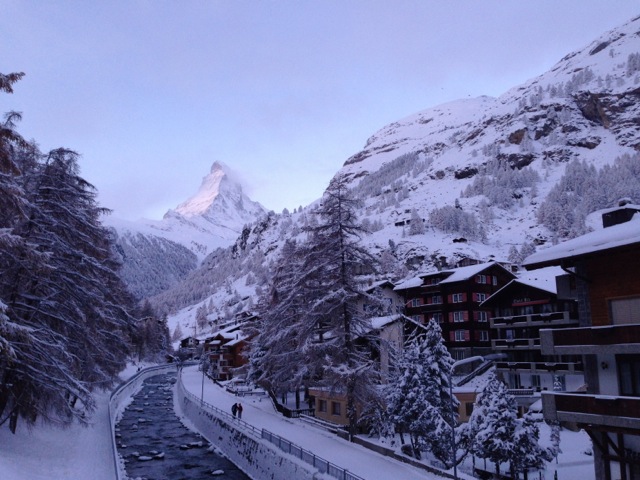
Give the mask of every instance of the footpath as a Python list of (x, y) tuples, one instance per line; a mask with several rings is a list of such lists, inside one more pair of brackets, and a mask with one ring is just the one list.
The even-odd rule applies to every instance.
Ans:
[[(240, 402), (243, 407), (241, 419), (255, 429), (265, 429), (269, 431), (366, 480), (393, 478), (407, 480), (443, 479), (442, 477), (382, 455), (359, 445), (346, 441), (327, 431), (297, 419), (288, 419), (275, 411), (270, 399), (265, 396), (237, 396), (216, 385), (207, 378), (203, 379), (196, 366), (183, 368), (182, 379), (185, 389), (199, 399), (224, 411), (231, 413), (232, 404)], [(462, 478), (472, 478), (465, 475), (458, 475)]]

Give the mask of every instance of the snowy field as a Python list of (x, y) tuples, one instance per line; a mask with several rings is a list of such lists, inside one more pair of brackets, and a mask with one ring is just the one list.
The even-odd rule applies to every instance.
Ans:
[[(5, 480), (76, 480), (81, 479), (114, 480), (114, 463), (111, 451), (111, 434), (109, 430), (108, 407), (109, 393), (101, 393), (96, 396), (98, 408), (91, 421), (91, 427), (85, 428), (76, 425), (64, 430), (39, 425), (30, 430), (21, 422), (16, 435), (11, 434), (5, 424), (0, 428), (0, 479)], [(373, 453), (363, 447), (338, 439), (333, 435), (298, 421), (284, 418), (275, 412), (268, 398), (260, 397), (236, 397), (207, 380), (204, 385), (204, 400), (227, 411), (234, 402), (240, 401), (244, 405), (243, 420), (257, 427), (269, 430), (366, 479), (377, 479), (400, 478), (404, 480), (442, 478)], [(583, 452), (592, 450), (589, 440), (584, 432), (571, 432), (563, 429), (560, 455), (557, 464), (551, 462), (541, 478), (552, 480), (557, 469), (559, 480), (572, 479), (588, 480), (594, 478), (592, 457)], [(199, 397), (202, 391), (202, 375), (193, 367), (185, 369), (183, 377), (186, 389)], [(464, 473), (470, 466), (470, 461), (459, 468), (460, 478), (468, 479), (472, 478)], [(541, 423), (541, 438), (546, 442), (550, 431)], [(122, 374), (123, 379), (129, 376), (137, 369), (133, 368)]]

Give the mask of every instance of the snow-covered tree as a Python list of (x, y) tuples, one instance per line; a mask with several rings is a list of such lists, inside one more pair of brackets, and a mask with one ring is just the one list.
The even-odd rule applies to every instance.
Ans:
[(492, 373), (489, 377), (488, 381), (483, 390), (477, 397), (472, 414), (467, 425), (470, 441), (470, 450), (474, 455), (494, 462), (499, 474), (501, 464), (510, 461), (515, 450), (515, 435), (517, 424), (517, 408), (514, 397), (509, 394), (505, 385)]
[(424, 234), (425, 230), (424, 220), (421, 218), (416, 209), (412, 209), (411, 214), (411, 219), (409, 231), (409, 235), (413, 235)]
[(517, 420), (517, 425), (514, 433), (513, 450), (509, 459), (512, 475), (518, 476), (521, 472), (527, 480), (529, 470), (539, 470), (544, 468), (546, 462), (550, 461), (553, 457), (552, 453), (539, 445), (540, 432), (537, 424), (530, 414), (525, 414), (522, 418)]
[(304, 253), (303, 274), (309, 301), (305, 319), (315, 328), (317, 336), (311, 344), (307, 344), (312, 362), (322, 369), (322, 382), (335, 391), (342, 390), (346, 396), (350, 433), (354, 435), (358, 419), (357, 406), (366, 404), (378, 380), (377, 364), (372, 357), (372, 350), (380, 340), (373, 335), (368, 317), (358, 306), (361, 300), (375, 304), (377, 300), (365, 292), (366, 286), (359, 278), (362, 274), (374, 274), (377, 267), (376, 259), (360, 244), (361, 236), (366, 233), (357, 220), (356, 211), (361, 203), (351, 196), (346, 178), (335, 177), (330, 183), (315, 213), (319, 220), (317, 225), (307, 227), (308, 238)]
[[(77, 155), (69, 150), (57, 149), (43, 156), (35, 146), (21, 140), (11, 125), (5, 122), (0, 131), (0, 185), (15, 201), (0, 200), (4, 206), (14, 205), (0, 213), (0, 302), (4, 310), (0, 330), (2, 350), (0, 354), (0, 425), (8, 420), (10, 429), (14, 432), (20, 416), (31, 424), (38, 418), (57, 423), (68, 423), (76, 419), (85, 421), (94, 404), (90, 390), (108, 385), (124, 365), (134, 324), (130, 314), (131, 300), (115, 272), (117, 265), (113, 258), (113, 238), (101, 225), (98, 218), (105, 211), (97, 205), (95, 189), (78, 175)], [(7, 76), (0, 76), (0, 88), (6, 92)]]
[(415, 337), (405, 348), (399, 359), (396, 367), (397, 375), (386, 388), (387, 408), (390, 420), (401, 434), (405, 432), (409, 434), (414, 455), (423, 450), (428, 450), (441, 462), (451, 465), (453, 461), (451, 448), (453, 428), (457, 423), (457, 407), (459, 403), (456, 398), (450, 395), (450, 382), (453, 360), (443, 343), (442, 331), (437, 322), (431, 320), (424, 331), (418, 331)]
[(257, 321), (253, 327), (253, 338), (250, 356), (250, 375), (253, 380), (278, 393), (285, 391), (296, 391), (315, 375), (309, 369), (309, 363), (305, 356), (304, 341), (310, 341), (314, 334), (314, 326), (305, 324), (306, 304), (305, 284), (301, 282), (302, 260), (299, 247), (294, 240), (287, 240), (283, 246), (274, 273), (270, 288), (261, 298)]

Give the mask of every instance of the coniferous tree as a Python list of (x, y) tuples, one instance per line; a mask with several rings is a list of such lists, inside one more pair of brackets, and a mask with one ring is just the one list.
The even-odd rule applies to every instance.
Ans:
[(299, 248), (293, 240), (287, 240), (282, 249), (270, 288), (262, 298), (257, 321), (253, 330), (254, 338), (252, 342), (250, 358), (250, 375), (252, 379), (277, 393), (299, 389), (314, 374), (308, 370), (308, 363), (305, 358), (305, 341), (311, 341), (314, 331), (313, 326), (307, 326), (303, 320), (306, 312), (306, 294), (300, 278), (302, 259)]
[(510, 460), (513, 456), (515, 449), (515, 439), (517, 408), (514, 398), (509, 394), (505, 385), (492, 373), (489, 377), (488, 381), (483, 390), (478, 396), (471, 416), (469, 420), (469, 428), (471, 439), (471, 451), (477, 456), (494, 462), (498, 475), (500, 471), (500, 465)]
[(424, 331), (419, 333), (409, 344), (401, 355), (396, 368), (398, 374), (387, 387), (387, 401), (389, 417), (399, 431), (409, 433), (414, 455), (421, 450), (428, 450), (441, 462), (451, 465), (456, 459), (452, 458), (452, 437), (457, 420), (457, 407), (459, 403), (450, 393), (450, 381), (453, 364), (453, 360), (444, 345), (441, 330), (437, 322), (431, 320)]
[[(94, 405), (91, 389), (109, 384), (124, 365), (130, 335), (134, 327), (129, 314), (130, 300), (115, 272), (117, 266), (112, 257), (112, 238), (99, 222), (99, 216), (105, 211), (96, 204), (94, 188), (78, 175), (77, 154), (61, 148), (43, 156), (34, 145), (24, 142), (15, 131), (13, 122), (17, 117), (13, 115), (0, 127), (0, 187), (10, 198), (3, 197), (0, 218), (0, 300), (3, 312), (0, 318), (0, 424), (9, 421), (9, 427), (14, 433), (20, 416), (31, 424), (39, 417), (52, 422), (69, 423), (75, 418), (84, 421)], [(10, 91), (12, 82), (20, 76), (0, 76), (0, 90)]]
[(376, 299), (365, 292), (366, 286), (358, 278), (363, 274), (374, 274), (377, 268), (377, 261), (360, 243), (361, 236), (366, 232), (358, 222), (356, 211), (361, 203), (351, 196), (346, 178), (336, 176), (330, 183), (315, 213), (319, 220), (317, 224), (307, 226), (308, 240), (304, 247), (303, 280), (308, 297), (308, 309), (304, 320), (315, 329), (316, 339), (306, 345), (309, 353), (308, 360), (313, 366), (312, 371), (322, 370), (322, 379), (324, 384), (336, 391), (342, 391), (346, 397), (350, 436), (354, 435), (358, 420), (357, 405), (364, 405), (374, 395), (372, 391), (379, 382), (377, 365), (372, 358), (372, 351), (379, 341), (374, 335), (367, 315), (358, 307), (360, 301), (376, 304)]

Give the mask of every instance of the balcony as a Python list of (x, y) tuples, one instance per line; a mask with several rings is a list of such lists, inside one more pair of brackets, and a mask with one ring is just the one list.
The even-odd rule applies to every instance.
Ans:
[(626, 324), (597, 327), (591, 327), (560, 329), (548, 329), (540, 330), (541, 348), (543, 355), (582, 354), (609, 354), (640, 353), (640, 324)]
[(544, 327), (574, 325), (578, 324), (578, 318), (571, 318), (569, 312), (562, 312), (538, 313), (537, 314), (495, 317), (491, 319), (491, 328), (506, 328), (531, 327), (535, 326), (540, 327)]
[(492, 340), (492, 347), (494, 350), (498, 350), (502, 351), (507, 350), (540, 350), (540, 340), (536, 338), (521, 338), (519, 339), (500, 339)]
[(544, 418), (549, 421), (567, 422), (591, 426), (591, 428), (600, 428), (630, 431), (635, 431), (634, 434), (640, 434), (640, 398), (615, 396), (557, 393), (542, 392)]
[(496, 367), (498, 370), (516, 373), (549, 374), (549, 373), (566, 374), (578, 374), (583, 373), (583, 364), (580, 362), (497, 362)]

